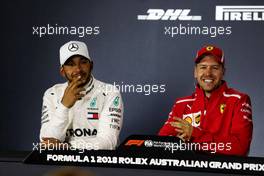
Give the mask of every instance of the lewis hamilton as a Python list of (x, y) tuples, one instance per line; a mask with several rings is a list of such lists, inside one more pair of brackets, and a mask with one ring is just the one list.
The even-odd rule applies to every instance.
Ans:
[(104, 83), (94, 78), (91, 73), (93, 69), (93, 62), (89, 54), (88, 49), (85, 43), (78, 41), (70, 41), (61, 46), (60, 51), (60, 74), (68, 81), (62, 84), (57, 84), (50, 88), (44, 93), (43, 100), (40, 135), (40, 140), (42, 144), (62, 144), (66, 143), (70, 146), (79, 149), (112, 150), (116, 148), (118, 141), (123, 119), (123, 104), (121, 95), (118, 89), (112, 85)]

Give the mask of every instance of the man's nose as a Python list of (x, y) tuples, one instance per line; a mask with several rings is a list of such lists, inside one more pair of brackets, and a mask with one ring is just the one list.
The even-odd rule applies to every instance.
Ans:
[(212, 68), (208, 67), (205, 72), (205, 75), (210, 76), (212, 73)]
[(79, 73), (81, 70), (81, 64), (79, 63), (75, 65), (75, 71)]

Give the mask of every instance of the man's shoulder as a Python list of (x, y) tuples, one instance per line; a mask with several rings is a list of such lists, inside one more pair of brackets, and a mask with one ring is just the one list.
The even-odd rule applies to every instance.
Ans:
[(195, 97), (194, 95), (190, 95), (190, 96), (181, 97), (176, 99), (175, 104), (187, 104), (191, 102), (194, 102), (196, 98)]
[(46, 95), (55, 95), (59, 93), (60, 92), (64, 91), (64, 90), (67, 86), (67, 82), (63, 83), (56, 84), (46, 90), (44, 94), (44, 95), (48, 96)]
[(226, 98), (230, 98), (241, 99), (246, 97), (250, 98), (249, 97), (247, 94), (237, 90), (238, 89), (231, 88), (226, 89), (223, 93), (223, 96), (228, 97)]

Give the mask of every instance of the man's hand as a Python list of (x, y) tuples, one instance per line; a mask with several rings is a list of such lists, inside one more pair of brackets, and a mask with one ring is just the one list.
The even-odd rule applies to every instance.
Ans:
[(175, 129), (178, 133), (177, 137), (181, 138), (184, 141), (189, 141), (191, 138), (192, 133), (193, 129), (192, 125), (188, 122), (182, 119), (177, 117), (173, 117), (174, 121), (175, 120), (174, 122), (170, 122), (171, 126), (175, 127)]
[(65, 90), (61, 103), (65, 106), (69, 108), (70, 108), (74, 105), (76, 101), (81, 99), (81, 98), (85, 96), (85, 94), (81, 94), (82, 91), (85, 91), (85, 88), (81, 87), (78, 87), (82, 84), (85, 83), (85, 80), (81, 80), (81, 76), (77, 76), (79, 77), (73, 79), (73, 81), (69, 84)]

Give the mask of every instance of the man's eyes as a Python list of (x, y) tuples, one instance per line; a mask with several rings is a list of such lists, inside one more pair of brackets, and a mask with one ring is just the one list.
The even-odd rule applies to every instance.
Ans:
[(221, 67), (218, 66), (214, 66), (213, 69), (217, 70)]
[(204, 66), (200, 66), (200, 69), (206, 69), (208, 67)]
[(74, 66), (74, 63), (72, 62), (70, 62), (65, 65), (69, 66)]
[[(220, 67), (218, 66), (212, 66), (211, 68), (215, 70), (219, 70)], [(207, 69), (209, 67), (207, 66), (200, 66), (199, 68), (203, 70), (203, 69)]]
[(86, 60), (81, 60), (81, 63), (84, 64), (88, 63), (89, 61), (85, 59)]
[[(69, 62), (64, 65), (70, 66), (74, 66), (77, 65), (73, 62)], [(86, 64), (90, 62), (86, 60), (82, 60), (81, 59), (80, 64)]]

